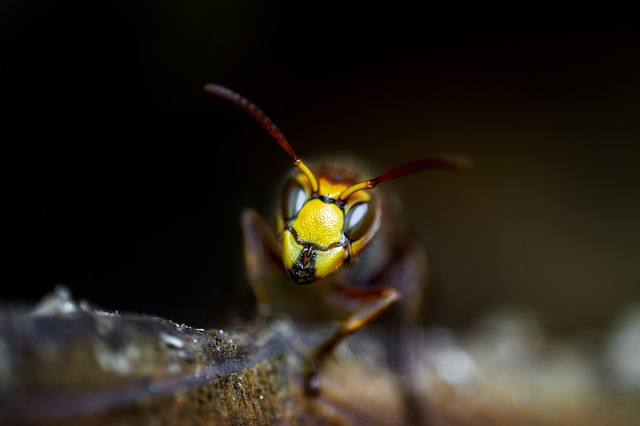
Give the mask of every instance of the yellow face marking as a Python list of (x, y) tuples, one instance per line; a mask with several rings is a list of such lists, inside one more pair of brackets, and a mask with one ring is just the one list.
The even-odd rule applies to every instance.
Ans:
[[(285, 231), (283, 236), (282, 247), (282, 256), (284, 267), (290, 274), (294, 280), (300, 284), (308, 284), (322, 278), (339, 269), (342, 265), (347, 254), (346, 249), (342, 246), (337, 246), (327, 250), (318, 250), (307, 245), (299, 243), (291, 232)], [(310, 256), (309, 263), (299, 262), (306, 256)], [(299, 272), (306, 269), (308, 273)], [(291, 271), (298, 270), (295, 274)]]
[(285, 231), (283, 234), (282, 246), (282, 250), (281, 257), (286, 270), (291, 270), (296, 262), (303, 247), (296, 241), (294, 236), (291, 232)]
[(316, 261), (316, 276), (320, 278), (324, 277), (337, 270), (341, 267), (345, 259), (346, 251), (342, 245), (325, 251), (318, 251)]
[(341, 183), (335, 183), (331, 182), (325, 178), (320, 177), (319, 181), (320, 185), (319, 194), (328, 198), (337, 199), (342, 192), (348, 187)]
[(307, 202), (299, 213), (297, 218), (292, 222), (292, 226), (298, 237), (298, 240), (315, 244), (322, 247), (326, 247), (335, 243), (339, 243), (342, 239), (342, 231), (344, 215), (339, 207), (334, 204), (327, 204), (320, 200), (316, 199)]

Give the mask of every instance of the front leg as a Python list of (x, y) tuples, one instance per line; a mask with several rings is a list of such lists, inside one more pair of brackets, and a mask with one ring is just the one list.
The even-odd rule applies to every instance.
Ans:
[(264, 279), (267, 270), (275, 264), (279, 262), (279, 254), (276, 240), (273, 234), (260, 215), (255, 211), (250, 208), (242, 212), (241, 221), (245, 266), (248, 280), (256, 301), (257, 319), (260, 321), (265, 320), (271, 313), (271, 303), (268, 296), (266, 285)]
[(309, 396), (316, 396), (319, 392), (319, 371), (323, 362), (330, 353), (332, 353), (336, 346), (348, 336), (370, 323), (399, 299), (400, 295), (396, 289), (392, 288), (386, 288), (361, 294), (360, 296), (373, 298), (346, 318), (335, 333), (319, 345), (313, 352), (310, 357), (305, 373), (303, 377), (305, 394)]

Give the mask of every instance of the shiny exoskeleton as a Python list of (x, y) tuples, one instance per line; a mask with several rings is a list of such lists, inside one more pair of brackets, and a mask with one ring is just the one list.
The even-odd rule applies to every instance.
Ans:
[(410, 229), (401, 204), (395, 195), (375, 188), (379, 183), (425, 169), (438, 168), (465, 170), (471, 165), (468, 159), (454, 155), (435, 155), (396, 167), (372, 179), (352, 161), (338, 162), (334, 160), (307, 164), (294, 151), (280, 130), (254, 103), (228, 88), (214, 84), (207, 84), (204, 89), (231, 102), (245, 111), (266, 129), (292, 159), (295, 167), (284, 182), (276, 213), (276, 223), (270, 227), (254, 209), (244, 210), (241, 220), (244, 239), (245, 261), (249, 280), (256, 298), (259, 315), (265, 317), (274, 311), (287, 313), (295, 319), (310, 321), (340, 321), (339, 329), (310, 355), (304, 383), (308, 395), (318, 394), (318, 373), (322, 362), (344, 338), (382, 316), (397, 332), (393, 344), (401, 347), (410, 343), (407, 332), (419, 324), (424, 306), (429, 271), (427, 254), (423, 246)]

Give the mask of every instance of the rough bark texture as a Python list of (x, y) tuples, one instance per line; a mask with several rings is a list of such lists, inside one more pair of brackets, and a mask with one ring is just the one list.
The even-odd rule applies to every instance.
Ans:
[[(200, 330), (152, 316), (103, 312), (85, 303), (74, 301), (67, 290), (61, 287), (31, 309), (6, 309), (0, 313), (0, 425), (353, 425), (404, 425), (404, 407), (399, 379), (384, 366), (385, 341), (365, 332), (350, 337), (329, 361), (321, 377), (321, 395), (316, 398), (305, 398), (301, 390), (301, 370), (308, 351), (331, 329), (302, 329), (282, 317), (260, 327), (223, 330)], [(487, 320), (463, 336), (444, 329), (425, 329), (424, 351), (415, 369), (419, 392), (429, 410), (425, 415), (432, 425), (640, 425), (640, 383), (620, 387), (598, 373), (598, 361), (583, 347), (550, 340), (529, 318), (508, 315)]]

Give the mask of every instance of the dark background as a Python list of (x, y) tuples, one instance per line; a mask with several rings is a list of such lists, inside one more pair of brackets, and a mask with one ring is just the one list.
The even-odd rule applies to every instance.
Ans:
[(549, 328), (560, 331), (605, 328), (620, 309), (640, 299), (640, 205), (638, 155), (640, 151), (640, 26), (636, 15), (460, 15), (396, 5), (350, 10), (324, 2), (301, 8), (297, 2), (253, 2), (231, 1), (156, 2), (4, 1), (0, 4), (0, 75), (2, 87), (3, 201), (6, 263), (2, 270), (1, 301), (32, 304), (59, 284), (67, 286), (76, 298), (89, 300), (105, 309), (149, 313), (203, 328), (224, 322), (228, 314), (247, 309), (249, 294), (242, 270), (239, 215), (249, 205), (269, 213), (274, 191), (291, 162), (267, 133), (236, 108), (202, 91), (204, 83), (219, 82), (251, 98), (269, 114), (302, 157), (351, 154), (373, 162), (378, 172), (436, 151), (459, 152), (477, 163), (472, 173), (426, 172), (387, 183), (404, 197), (418, 233), (428, 244), (437, 279), (431, 319), (447, 326), (463, 326), (495, 307), (520, 304), (538, 312)]

